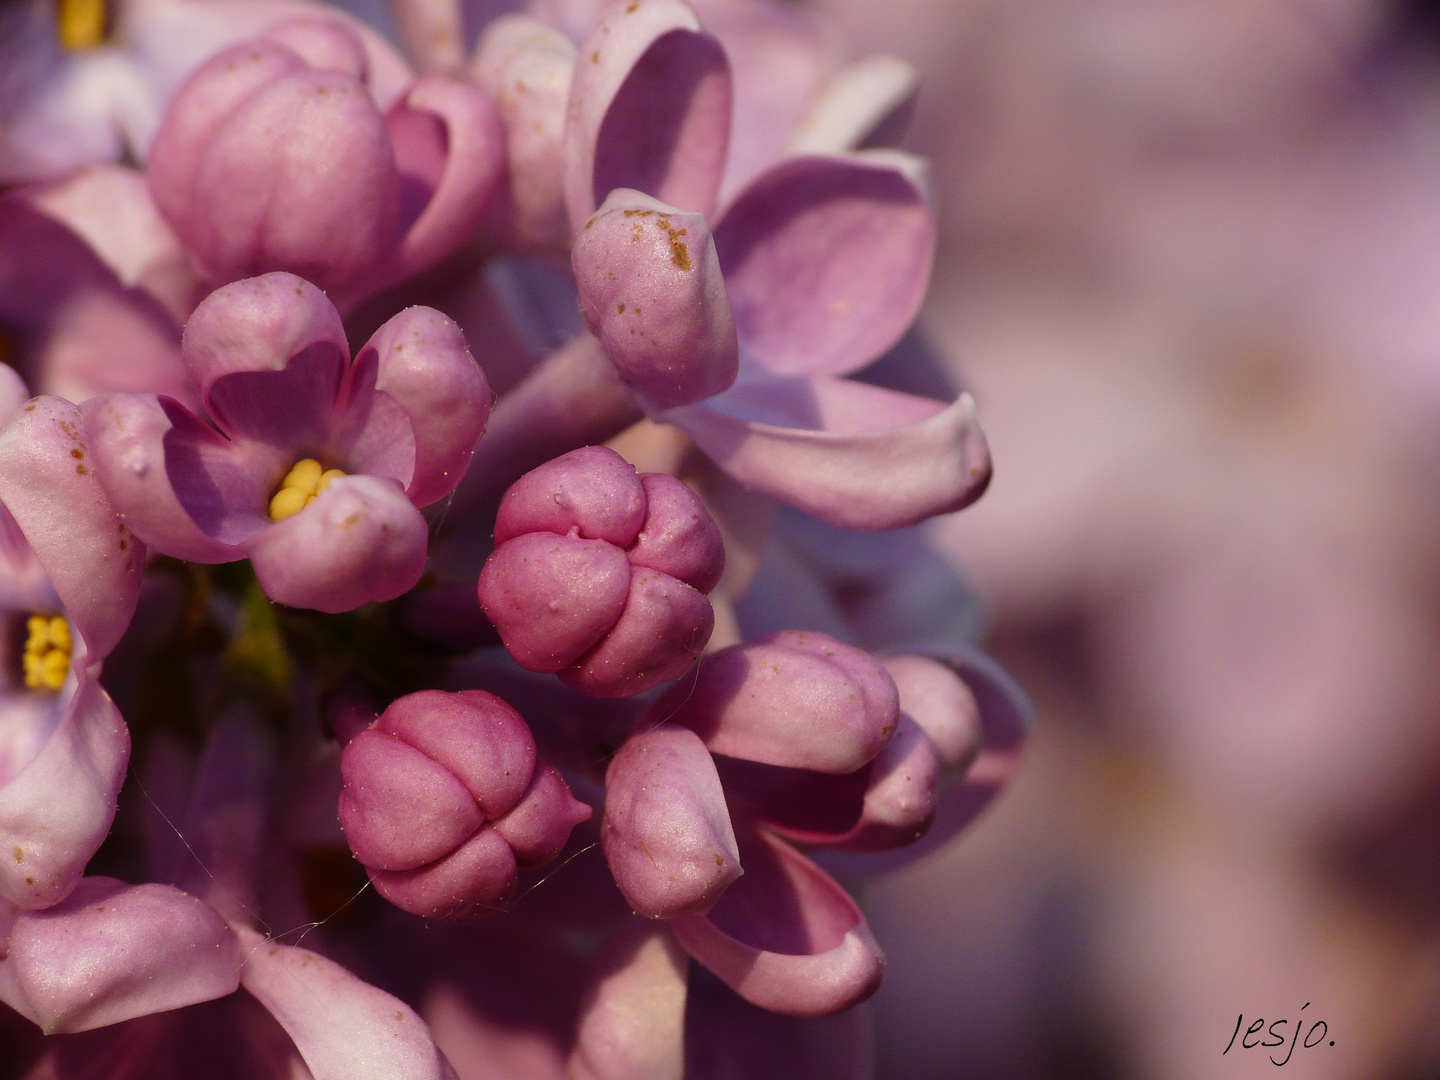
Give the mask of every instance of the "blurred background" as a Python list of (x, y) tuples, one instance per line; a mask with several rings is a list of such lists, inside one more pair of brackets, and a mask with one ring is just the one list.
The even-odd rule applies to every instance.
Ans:
[(931, 857), (869, 887), (864, 900), (892, 964), (875, 1004), (882, 1078), (1166, 1078), (1278, 1076), (1432, 1079), (1440, 1074), (1440, 594), (1440, 4), (1315, 0), (818, 0), (857, 52), (892, 51), (919, 65), (926, 80), (907, 146), (932, 158), (943, 240), (922, 331), (976, 396), (995, 459), (995, 482), (978, 506), (933, 525), (933, 536), (981, 597), (989, 647), (1035, 697), (1039, 720), (1016, 780), (975, 828)]

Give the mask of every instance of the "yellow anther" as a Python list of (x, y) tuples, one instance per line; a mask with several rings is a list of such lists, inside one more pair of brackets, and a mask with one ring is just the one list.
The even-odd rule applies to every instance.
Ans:
[(346, 475), (342, 470), (336, 469), (331, 469), (324, 472), (319, 478), (315, 492), (317, 496), (325, 491), (333, 480)]
[(269, 515), (272, 521), (282, 521), (304, 509), (311, 497), (303, 489), (296, 487), (282, 487), (272, 498), (269, 505)]
[(70, 52), (96, 48), (105, 42), (106, 7), (105, 0), (59, 0), (57, 14), (57, 33), (62, 47)]
[(298, 461), (284, 478), (269, 504), (269, 515), (272, 521), (282, 521), (303, 509), (319, 494), (325, 490), (333, 479), (346, 475), (341, 469), (323, 470), (318, 460), (307, 458)]
[(26, 688), (58, 690), (62, 687), (69, 672), (73, 642), (71, 630), (68, 621), (62, 616), (47, 617), (42, 615), (32, 615), (27, 621), (28, 635), (22, 661), (22, 669)]

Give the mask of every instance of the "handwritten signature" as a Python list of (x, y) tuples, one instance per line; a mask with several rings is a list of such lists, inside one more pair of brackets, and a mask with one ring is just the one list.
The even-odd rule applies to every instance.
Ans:
[[(1300, 1038), (1306, 1019), (1303, 1015), (1294, 1021), (1295, 1027), (1294, 1034), (1289, 1038), (1290, 1046), (1283, 1060), (1276, 1060), (1271, 1054), (1270, 1059), (1274, 1065), (1283, 1066), (1289, 1061), (1297, 1043), (1307, 1049), (1315, 1048), (1327, 1041), (1328, 1025), (1324, 1020), (1313, 1020), (1302, 1042)], [(1241, 1049), (1247, 1050), (1262, 1047), (1281, 1047), (1288, 1041), (1283, 1030), (1285, 1025), (1292, 1022), (1288, 1019), (1273, 1020), (1269, 1025), (1268, 1034), (1275, 1040), (1265, 1039), (1251, 1042), (1250, 1037), (1265, 1030), (1266, 1020), (1257, 1017), (1249, 1026), (1240, 1042)], [(1230, 1052), (1244, 1022), (1244, 1013), (1237, 1016), (1237, 1024), (1229, 1042), (1222, 1053), (1222, 1057)], [(1312, 1004), (1308, 1002), (1301, 1009), (1301, 1014)], [(1336, 1044), (1332, 1038), (1327, 1044), (1332, 1047)]]

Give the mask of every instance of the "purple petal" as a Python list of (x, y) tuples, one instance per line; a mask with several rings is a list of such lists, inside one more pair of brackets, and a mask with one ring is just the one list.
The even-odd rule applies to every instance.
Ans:
[(410, 419), (415, 443), (415, 467), (406, 492), (417, 506), (426, 506), (451, 492), (462, 477), (484, 429), (494, 399), (484, 373), (469, 352), (463, 333), (450, 318), (429, 307), (412, 307), (401, 312), (383, 324), (360, 351), (355, 367), (362, 368), (372, 350), (377, 364), (376, 390), (397, 402)]
[(682, 581), (701, 593), (709, 593), (718, 583), (725, 566), (724, 542), (718, 526), (701, 500), (685, 483), (666, 473), (648, 473), (641, 477), (647, 504), (646, 522), (633, 546), (627, 553), (632, 566), (650, 568)]
[(567, 666), (593, 646), (620, 618), (629, 595), (631, 572), (623, 551), (606, 542), (541, 532), (524, 534), (501, 545), (487, 561), (479, 577), (478, 595), (483, 609), (500, 634), (510, 655), (523, 667), (533, 671), (552, 672)]
[(313, 952), (268, 941), (252, 931), (242, 930), (239, 935), (248, 952), (241, 976), (242, 985), (261, 1002), (290, 1035), (315, 1080), (457, 1080), (419, 1015), (398, 999), (367, 984), (337, 964)]
[(628, 595), (619, 618), (596, 646), (558, 674), (561, 682), (597, 697), (631, 697), (679, 676), (702, 654), (714, 627), (714, 612), (708, 599), (692, 587), (666, 574), (642, 567), (632, 567)]
[(844, 374), (865, 366), (897, 342), (916, 317), (927, 287), (935, 241), (935, 222), (916, 160), (886, 151), (865, 155), (791, 158), (758, 177), (731, 202), (713, 233), (743, 352), (773, 373), (784, 375)]
[(844, 1010), (868, 997), (880, 986), (885, 961), (858, 907), (844, 890), (812, 862), (783, 842), (745, 829), (739, 836), (747, 874), (731, 887), (707, 916), (685, 916), (671, 923), (675, 934), (688, 951), (747, 1001), (772, 1011), (797, 1016), (824, 1016)]
[(447, 76), (424, 76), (392, 109), (385, 119), (392, 139), (403, 199), (412, 200), (417, 216), (402, 216), (403, 236), (382, 275), (382, 282), (395, 281), (429, 268), (463, 243), (475, 228), (505, 172), (505, 132), (495, 105), (482, 90)]
[(876, 54), (851, 64), (835, 74), (792, 135), (788, 148), (791, 154), (836, 154), (866, 146), (891, 145), (900, 137), (913, 111), (919, 88), (919, 74), (912, 65), (894, 56)]
[(691, 727), (715, 753), (773, 765), (839, 774), (852, 773), (874, 759), (892, 735), (898, 714), (898, 697), (893, 680), (871, 655), (816, 632), (788, 631), (757, 641), (720, 650), (702, 659), (695, 676), (674, 687), (651, 708), (650, 716)]
[(364, 49), (359, 39), (346, 23), (336, 19), (303, 17), (281, 21), (267, 28), (262, 36), (264, 40), (282, 45), (299, 55), (313, 69), (342, 72), (362, 81), (366, 78), (368, 62)]
[(344, 784), (339, 801), (340, 822), (356, 858), (369, 867), (387, 870), (410, 870), (443, 857), (469, 838), (484, 823), (484, 813), (466, 789), (447, 768), (394, 736), (373, 729), (360, 732), (346, 746), (340, 762)]
[(494, 99), (505, 127), (511, 227), (520, 246), (557, 247), (569, 237), (569, 226), (564, 207), (562, 143), (567, 100), (577, 53), (574, 44), (542, 22), (526, 15), (506, 14), (487, 24), (468, 69), (477, 82)]
[(0, 896), (24, 908), (40, 908), (55, 904), (66, 897), (81, 878), (84, 868), (109, 831), (129, 757), (130, 741), (127, 727), (110, 698), (90, 674), (79, 668), (76, 689), (54, 732), (30, 763), (0, 791)]
[(831, 524), (853, 529), (884, 530), (915, 524), (937, 514), (958, 511), (982, 495), (992, 475), (989, 452), (975, 416), (974, 398), (964, 393), (950, 406), (848, 380), (814, 378), (805, 380), (748, 380), (708, 403), (672, 411), (665, 417), (683, 428), (722, 469), (741, 483), (787, 502)]
[(8, 955), (0, 967), (0, 998), (50, 1034), (84, 1031), (159, 1012), (165, 1012), (228, 995), (238, 989), (241, 954), (234, 935), (214, 908), (178, 888), (157, 884), (129, 885), (108, 877), (88, 877), (64, 901), (44, 911), (21, 914), (12, 931)]
[(32, 549), (81, 637), (90, 663), (106, 656), (126, 630), (138, 599), (145, 551), (111, 504), (96, 475), (79, 407), (59, 398), (43, 397), (26, 404), (0, 434), (0, 497)]
[(567, 1075), (575, 1080), (681, 1080), (685, 1074), (684, 1058), (689, 957), (665, 928), (636, 924), (606, 951), (581, 1009), (575, 1043), (567, 1065)]
[(396, 871), (369, 869), (370, 879), (379, 893), (402, 910), (428, 918), (476, 918), (496, 912), (513, 896), (517, 886), (517, 861), (512, 850), (496, 829), (487, 824), (453, 850), (433, 862), (410, 870)]
[(925, 656), (904, 655), (885, 658), (881, 661), (896, 683), (902, 712), (920, 727), (936, 748), (946, 769), (962, 769), (970, 765), (980, 751), (982, 738), (979, 706), (973, 691), (949, 666)]
[(730, 126), (731, 82), (728, 62), (717, 40), (703, 33), (692, 9), (677, 0), (638, 0), (634, 3), (610, 5), (582, 46), (571, 84), (565, 132), (565, 191), (572, 229), (576, 232), (615, 188), (634, 188), (682, 209), (708, 213), (713, 206), (724, 166)]
[[(323, 438), (350, 353), (338, 312), (321, 290), (290, 273), (275, 272), (225, 285), (203, 300), (186, 323), (182, 345), (182, 357), (212, 417), (226, 434), (254, 428), (256, 436), (282, 442), (288, 433), (296, 440)], [(226, 378), (232, 381), (215, 398), (218, 384)], [(280, 376), (269, 380), (255, 378), (262, 375)]]
[(377, 722), (376, 729), (395, 737), (444, 767), (464, 786), (488, 819), (498, 818), (512, 810), (530, 788), (537, 761), (534, 738), (520, 714), (498, 697), (477, 689), (453, 693), (428, 689), (407, 695), (389, 704)]
[(394, 482), (374, 477), (353, 475), (338, 478), (304, 510), (255, 534), (244, 545), (263, 590), (275, 602), (333, 613), (351, 610), (365, 603), (393, 599), (416, 585), (424, 571), (428, 531), (424, 520)]
[(585, 321), (623, 377), (653, 410), (698, 402), (730, 388), (739, 369), (736, 329), (714, 245), (703, 216), (682, 211), (636, 191), (622, 187), (613, 191), (575, 239), (572, 261)]
[(493, 828), (510, 846), (519, 864), (524, 867), (540, 866), (558, 857), (567, 842), (574, 827), (590, 819), (593, 813), (591, 807), (575, 799), (560, 773), (550, 764), (542, 761), (536, 766), (530, 787), (512, 810), (492, 822)]
[(938, 751), (921, 727), (907, 715), (902, 712), (893, 737), (872, 764), (859, 818), (847, 833), (826, 842), (832, 846), (859, 851), (883, 850), (913, 844), (928, 831), (934, 821), (942, 763)]
[(686, 729), (663, 724), (632, 736), (611, 761), (606, 773), (606, 795), (601, 837), (605, 855), (618, 886), (634, 910), (644, 916), (669, 918), (707, 912), (742, 873), (735, 835), (713, 759), (698, 736)]
[(565, 536), (573, 530), (580, 538), (602, 540), (622, 549), (635, 543), (645, 522), (647, 512), (645, 488), (632, 465), (608, 447), (590, 446), (568, 452), (526, 473), (505, 492), (495, 519), (494, 537), (497, 547), (524, 533), (545, 531)]
[(124, 514), (127, 526), (157, 551), (194, 562), (211, 563), (231, 561), (245, 557), (242, 551), (203, 532), (181, 503), (171, 482), (165, 454), (166, 437), (175, 427), (172, 416), (189, 420), (187, 427), (199, 428), (201, 424), (175, 403), (169, 403), (169, 410), (151, 395), (116, 394), (88, 399), (81, 408), (99, 481), (115, 506)]

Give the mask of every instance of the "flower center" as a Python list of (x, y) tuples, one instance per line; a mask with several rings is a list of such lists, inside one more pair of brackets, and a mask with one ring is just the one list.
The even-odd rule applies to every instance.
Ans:
[(27, 621), (28, 635), (22, 659), (22, 667), (26, 688), (59, 690), (63, 685), (70, 666), (73, 643), (69, 623), (65, 617), (34, 614)]
[(282, 521), (304, 509), (320, 494), (324, 492), (332, 480), (346, 475), (342, 470), (336, 469), (323, 470), (321, 464), (315, 459), (308, 458), (298, 461), (284, 478), (269, 504), (269, 516), (272, 521)]
[(104, 43), (106, 26), (106, 0), (59, 0), (57, 14), (57, 32), (62, 47), (68, 51), (80, 51), (95, 48)]

